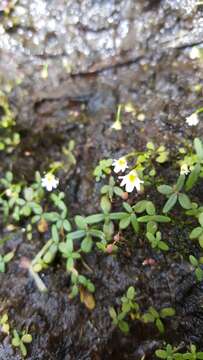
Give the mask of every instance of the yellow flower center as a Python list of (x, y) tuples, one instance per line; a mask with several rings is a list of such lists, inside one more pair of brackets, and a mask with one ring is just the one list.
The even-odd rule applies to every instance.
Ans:
[(125, 159), (119, 159), (118, 163), (119, 163), (120, 166), (125, 165), (126, 161)]
[(46, 177), (48, 181), (52, 181), (53, 179), (53, 174), (49, 173), (46, 175)]
[(132, 184), (135, 180), (136, 178), (136, 175), (132, 174), (130, 174), (129, 176), (129, 180)]

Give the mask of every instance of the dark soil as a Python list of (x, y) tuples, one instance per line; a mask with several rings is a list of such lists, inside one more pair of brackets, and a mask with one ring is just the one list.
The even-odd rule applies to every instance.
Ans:
[[(12, 84), (9, 100), (17, 120), (17, 128), (23, 140), (13, 155), (1, 155), (1, 174), (10, 167), (18, 179), (32, 181), (36, 170), (46, 171), (50, 162), (62, 159), (61, 150), (71, 139), (75, 140), (77, 165), (64, 174), (60, 186), (65, 193), (71, 216), (78, 214), (90, 214), (98, 211), (100, 184), (95, 183), (92, 172), (99, 160), (108, 157), (115, 158), (136, 148), (142, 150), (149, 138), (158, 144), (163, 143), (173, 151), (184, 141), (203, 135), (203, 122), (194, 131), (185, 124), (185, 117), (202, 105), (202, 92), (193, 91), (196, 84), (202, 84), (202, 62), (188, 58), (192, 45), (201, 43), (203, 31), (201, 27), (202, 13), (192, 0), (133, 1), (68, 1), (51, 1), (46, 11), (37, 10), (37, 4), (46, 4), (45, 0), (28, 2), (20, 0), (11, 14), (7, 17), (1, 12), (0, 37), (0, 69), (1, 87)], [(203, 285), (196, 283), (187, 259), (190, 252), (200, 256), (198, 248), (188, 240), (189, 228), (185, 229), (178, 221), (173, 228), (165, 229), (165, 239), (170, 245), (171, 249), (167, 255), (157, 254), (133, 235), (121, 245), (117, 256), (107, 256), (96, 251), (84, 259), (93, 272), (82, 269), (83, 274), (91, 278), (96, 287), (96, 308), (89, 312), (78, 298), (69, 300), (70, 279), (66, 272), (64, 263), (59, 259), (41, 275), (50, 292), (40, 295), (28, 273), (19, 266), (22, 256), (32, 259), (45, 241), (36, 235), (32, 241), (27, 241), (21, 231), (14, 232), (2, 249), (7, 250), (17, 247), (15, 259), (11, 261), (5, 274), (0, 274), (0, 291), (1, 309), (7, 311), (12, 325), (18, 328), (28, 328), (33, 337), (28, 353), (28, 360), (128, 360), (154, 359), (154, 351), (163, 344), (163, 340), (175, 346), (182, 344), (182, 348), (193, 342), (203, 351)], [(130, 334), (126, 336), (112, 326), (108, 310), (110, 306), (118, 306), (120, 298), (130, 285), (135, 286), (141, 309), (145, 311), (151, 304), (158, 309), (169, 306), (176, 308), (176, 316), (166, 322), (166, 332), (162, 338), (154, 327), (137, 321), (132, 322)], [(117, 132), (109, 129), (115, 118), (117, 104), (134, 102), (138, 113), (144, 113), (146, 118), (142, 123), (130, 114), (122, 115), (123, 131)], [(9, 339), (1, 334), (0, 360), (17, 360), (21, 357), (12, 349)], [(171, 162), (164, 168), (163, 175), (170, 183), (175, 180), (170, 170)], [(49, 79), (41, 79), (41, 72), (44, 62), (49, 64)], [(142, 266), (143, 261), (147, 258), (153, 258), (157, 263), (153, 266)], [(68, 73), (61, 65), (61, 60), (67, 58), (69, 63)], [(14, 19), (18, 14), (18, 23), (14, 27)], [(22, 79), (21, 85), (15, 85), (18, 78)], [(20, 9), (25, 9), (25, 14), (19, 15)], [(201, 200), (201, 188), (196, 195)], [(56, 19), (55, 25), (47, 22)], [(2, 228), (2, 237), (6, 234)]]

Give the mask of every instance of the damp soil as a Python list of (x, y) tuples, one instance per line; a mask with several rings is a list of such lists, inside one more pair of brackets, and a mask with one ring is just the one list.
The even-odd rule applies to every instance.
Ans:
[[(152, 140), (157, 144), (165, 144), (173, 154), (181, 144), (203, 134), (203, 123), (198, 124), (198, 129), (187, 128), (184, 118), (202, 105), (202, 91), (195, 91), (195, 86), (202, 83), (202, 63), (198, 60), (191, 60), (189, 54), (192, 46), (202, 43), (202, 9), (191, 0), (117, 1), (35, 1), (18, 0), (9, 15), (4, 14), (5, 7), (9, 2), (4, 0), (0, 8), (0, 76), (2, 89), (10, 88), (8, 98), (16, 117), (17, 125), (22, 141), (12, 155), (1, 154), (0, 169), (2, 175), (7, 168), (13, 171), (17, 179), (32, 182), (35, 170), (46, 171), (51, 161), (66, 161), (61, 149), (71, 140), (75, 141), (76, 166), (61, 172), (60, 188), (65, 194), (71, 218), (76, 214), (88, 215), (98, 211), (101, 184), (95, 182), (92, 172), (99, 160), (107, 157), (116, 158), (134, 149), (143, 150), (147, 141)], [(18, 328), (27, 328), (34, 338), (28, 349), (28, 360), (142, 360), (155, 359), (154, 353), (165, 341), (175, 346), (180, 344), (184, 350), (188, 344), (194, 343), (203, 351), (203, 283), (197, 284), (187, 259), (190, 252), (200, 257), (199, 248), (188, 240), (189, 225), (185, 228), (180, 221), (164, 230), (165, 239), (170, 245), (170, 251), (165, 255), (153, 252), (147, 244), (130, 233), (122, 243), (117, 255), (105, 255), (96, 251), (85, 257), (88, 268), (82, 268), (82, 273), (92, 280), (96, 288), (95, 296), (96, 306), (91, 312), (78, 299), (69, 300), (70, 280), (62, 260), (58, 257), (52, 266), (42, 273), (42, 278), (49, 290), (47, 294), (40, 294), (27, 272), (19, 266), (23, 256), (32, 259), (47, 240), (35, 233), (32, 241), (28, 241), (21, 229), (9, 233), (9, 239), (2, 247), (3, 252), (17, 247), (15, 259), (10, 262), (6, 274), (0, 274), (0, 310), (8, 312), (12, 325)], [(144, 325), (138, 321), (131, 322), (130, 334), (126, 336), (112, 325), (109, 313), (109, 306), (119, 306), (119, 299), (130, 285), (135, 286), (141, 309), (145, 311), (151, 304), (158, 309), (172, 305), (176, 310), (176, 315), (166, 322), (166, 332), (163, 337), (150, 325)], [(145, 114), (145, 121), (139, 121), (136, 115), (124, 113), (122, 117), (122, 131), (111, 130), (118, 104), (133, 103), (137, 114)], [(0, 360), (20, 360), (20, 355), (12, 349), (9, 339), (0, 334)], [(176, 176), (167, 163), (162, 169), (162, 176), (172, 183)], [(143, 266), (143, 260), (154, 258), (154, 265)], [(48, 64), (48, 78), (42, 78), (43, 67)], [(193, 196), (202, 201), (201, 186)], [(8, 236), (7, 231), (1, 226), (1, 236)], [(150, 195), (156, 199), (156, 192), (152, 190)]]

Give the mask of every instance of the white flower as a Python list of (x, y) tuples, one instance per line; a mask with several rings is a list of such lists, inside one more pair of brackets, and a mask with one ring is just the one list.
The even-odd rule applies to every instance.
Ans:
[(117, 120), (111, 125), (111, 129), (117, 130), (121, 130), (122, 128), (121, 122)]
[(190, 115), (191, 116), (186, 117), (186, 123), (190, 126), (195, 126), (199, 123), (199, 119), (197, 113), (194, 113)]
[(180, 174), (183, 175), (188, 175), (190, 172), (190, 170), (187, 164), (186, 163), (182, 165), (180, 170)]
[(8, 190), (7, 188), (5, 192), (7, 196), (7, 197), (11, 197), (12, 196), (12, 192), (10, 188), (8, 188)]
[(133, 191), (135, 187), (138, 190), (136, 191), (140, 191), (141, 187), (140, 184), (145, 182), (141, 180), (140, 180), (136, 171), (137, 170), (133, 170), (128, 173), (128, 174), (124, 176), (121, 176), (118, 178), (122, 179), (120, 186), (125, 186), (125, 189), (128, 193)]
[(114, 160), (112, 164), (114, 167), (114, 172), (117, 173), (121, 171), (123, 172), (127, 169), (125, 168), (128, 168), (127, 162), (125, 157), (122, 157), (117, 160)]
[(200, 57), (200, 52), (198, 48), (196, 47), (192, 47), (192, 48), (189, 54), (190, 59), (192, 60), (196, 59)]
[(51, 190), (57, 188), (57, 187), (59, 183), (59, 181), (55, 176), (55, 175), (51, 173), (47, 173), (44, 177), (43, 179), (42, 177), (42, 187), (44, 187), (49, 191), (53, 191)]

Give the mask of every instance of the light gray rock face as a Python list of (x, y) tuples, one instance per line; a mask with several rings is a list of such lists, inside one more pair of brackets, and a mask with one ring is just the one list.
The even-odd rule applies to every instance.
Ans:
[[(150, 49), (154, 49), (165, 43), (173, 47), (189, 45), (193, 42), (202, 42), (203, 27), (201, 15), (196, 4), (196, 0), (165, 0), (161, 1), (107, 0), (102, 1), (88, 0), (78, 1), (56, 0), (49, 1), (43, 0), (19, 0), (8, 17), (2, 16), (0, 27), (0, 51), (7, 52), (15, 59), (15, 63), (25, 65), (33, 60), (37, 70), (45, 61), (50, 66), (60, 61), (61, 68), (72, 73), (86, 72), (99, 63), (106, 64), (112, 63), (113, 59), (120, 62), (140, 56)], [(3, 0), (0, 10), (5, 9), (8, 2)]]

